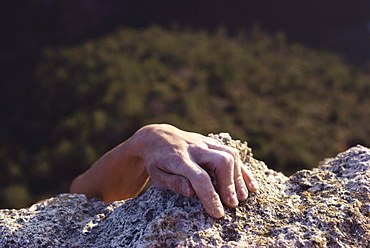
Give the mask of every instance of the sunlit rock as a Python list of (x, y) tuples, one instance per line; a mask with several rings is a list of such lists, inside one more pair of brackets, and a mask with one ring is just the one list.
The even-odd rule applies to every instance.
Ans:
[(264, 163), (253, 158), (252, 153), (246, 143), (232, 140), (227, 134), (210, 135), (239, 150), (242, 158), (257, 179), (260, 187), (257, 193), (251, 193), (247, 200), (234, 209), (226, 208), (226, 216), (221, 219), (215, 219), (206, 214), (198, 199), (178, 195), (173, 192), (152, 187), (142, 196), (134, 199), (106, 204), (96, 200), (88, 200), (82, 195), (62, 194), (26, 209), (0, 211), (0, 247), (262, 247), (370, 247), (370, 149), (358, 145), (331, 159), (327, 159), (314, 169), (299, 171), (290, 177), (269, 169)]

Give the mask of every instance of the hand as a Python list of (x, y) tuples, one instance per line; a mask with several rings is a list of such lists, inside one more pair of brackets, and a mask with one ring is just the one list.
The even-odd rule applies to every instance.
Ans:
[[(220, 199), (228, 206), (235, 207), (248, 196), (248, 191), (257, 191), (253, 177), (240, 160), (237, 150), (223, 145), (214, 139), (197, 134), (183, 131), (169, 125), (149, 125), (140, 129), (130, 138), (105, 154), (99, 159), (85, 172), (73, 180), (70, 189), (71, 193), (83, 193), (89, 198), (97, 197), (106, 202), (120, 200), (135, 197), (142, 189), (150, 176), (157, 187), (168, 189), (180, 194), (199, 197), (207, 213), (216, 218), (224, 217), (224, 211)], [(216, 193), (206, 169), (214, 172), (220, 196)]]
[(257, 190), (256, 184), (252, 175), (241, 161), (237, 150), (233, 148), (222, 145), (217, 140), (198, 134), (183, 131), (169, 125), (149, 125), (138, 131), (135, 135), (143, 145), (140, 156), (141, 157), (154, 185), (160, 188), (172, 190), (174, 192), (188, 196), (197, 196), (201, 201), (207, 213), (216, 218), (224, 217), (224, 212), (219, 195), (215, 191), (210, 178), (206, 170), (213, 171), (215, 175), (217, 184), (222, 201), (229, 207), (236, 207), (240, 201), (246, 200), (248, 196), (248, 190), (253, 192)]

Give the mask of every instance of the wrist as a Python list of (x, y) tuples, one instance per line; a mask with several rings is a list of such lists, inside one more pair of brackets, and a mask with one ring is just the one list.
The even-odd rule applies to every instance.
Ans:
[(167, 132), (172, 129), (176, 128), (168, 124), (150, 124), (141, 128), (128, 140), (130, 144), (131, 152), (132, 156), (137, 156), (144, 160), (144, 159), (146, 155), (145, 153), (149, 150), (148, 148), (155, 146), (159, 136), (162, 136), (162, 133)]

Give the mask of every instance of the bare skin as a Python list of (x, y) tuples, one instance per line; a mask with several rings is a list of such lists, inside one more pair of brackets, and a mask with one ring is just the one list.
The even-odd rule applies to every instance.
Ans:
[[(83, 193), (89, 198), (97, 197), (106, 202), (131, 198), (137, 196), (145, 185), (150, 176), (154, 185), (160, 188), (172, 190), (177, 193), (191, 197), (196, 196), (200, 199), (207, 213), (216, 219), (224, 216), (224, 211), (221, 201), (229, 207), (236, 207), (242, 201), (247, 199), (249, 191), (253, 192), (257, 190), (256, 182), (251, 174), (240, 160), (237, 150), (223, 145), (215, 140), (196, 133), (186, 132), (166, 124), (154, 124), (143, 127), (130, 138), (105, 154), (84, 173), (76, 178), (71, 185), (70, 193)], [(205, 169), (214, 171), (220, 195), (217, 194)]]

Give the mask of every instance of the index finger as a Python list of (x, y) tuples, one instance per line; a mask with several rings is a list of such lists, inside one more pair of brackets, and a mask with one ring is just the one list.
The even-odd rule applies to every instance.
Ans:
[(216, 192), (212, 183), (210, 177), (207, 172), (194, 162), (190, 160), (187, 165), (180, 169), (179, 170), (178, 174), (186, 177), (190, 182), (195, 192), (195, 193), (202, 203), (205, 209), (208, 214), (215, 218), (220, 218), (224, 216), (224, 210), (219, 196)]
[[(167, 154), (166, 158), (162, 158), (161, 162), (157, 162), (157, 167), (162, 171), (176, 175), (179, 175), (188, 179), (190, 183), (192, 188), (197, 196), (200, 200), (207, 213), (213, 217), (220, 218), (224, 216), (224, 212), (222, 204), (220, 198), (217, 193), (211, 181), (211, 179), (207, 172), (192, 159), (189, 154), (177, 151), (177, 153)], [(154, 177), (155, 181), (160, 182), (159, 177), (157, 178), (153, 173), (154, 169), (150, 169), (149, 173)], [(166, 161), (165, 164), (162, 160)], [(168, 181), (168, 178), (165, 179)]]
[(215, 218), (220, 218), (224, 216), (224, 210), (219, 196), (216, 192), (209, 176), (208, 173), (201, 169), (201, 172), (194, 175), (188, 177), (196, 194), (201, 201), (206, 211), (210, 215)]

